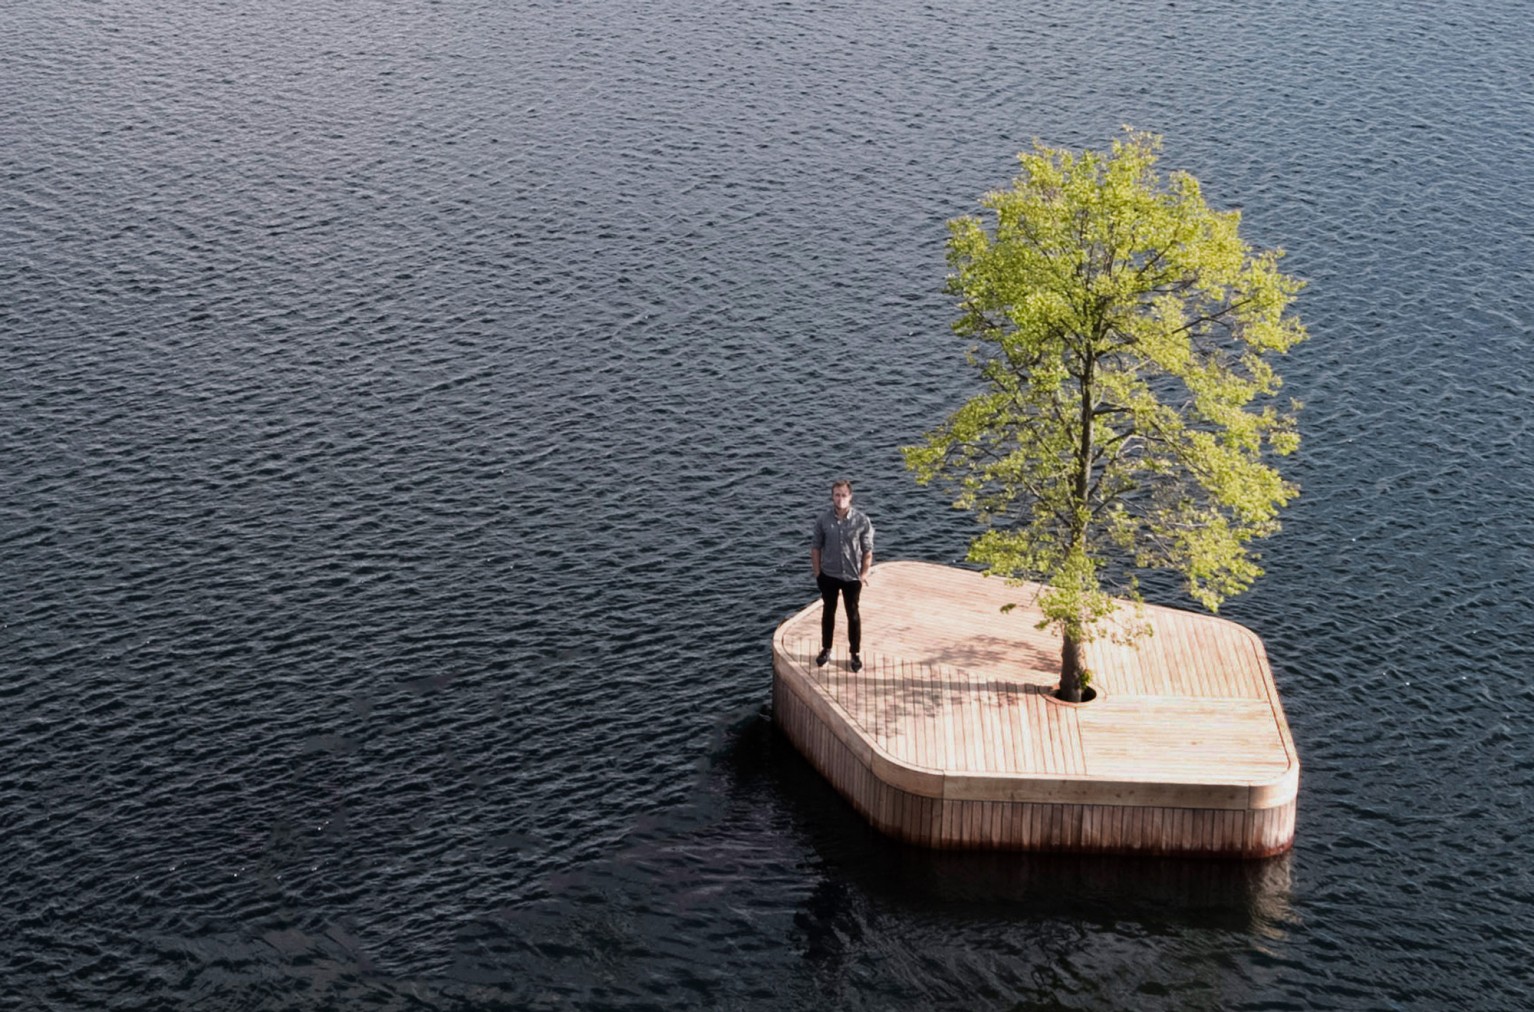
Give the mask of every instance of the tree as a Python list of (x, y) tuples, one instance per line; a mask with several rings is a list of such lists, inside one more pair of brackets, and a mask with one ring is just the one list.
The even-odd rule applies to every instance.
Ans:
[(962, 216), (949, 222), (949, 290), (961, 300), (954, 332), (973, 341), (970, 355), (984, 388), (903, 455), (920, 484), (938, 481), (989, 528), (972, 542), (968, 557), (994, 575), (1045, 584), (1037, 600), (1046, 627), (1062, 634), (1060, 698), (1079, 702), (1089, 677), (1081, 648), (1103, 631), (1116, 595), (1140, 603), (1136, 572), (1164, 568), (1180, 573), (1190, 596), (1214, 612), (1224, 598), (1245, 590), (1261, 572), (1250, 542), (1279, 530), (1278, 511), (1299, 493), (1268, 461), (1297, 449), (1296, 401), (1279, 408), (1273, 358), (1307, 337), (1288, 307), (1303, 283), (1277, 270), (1282, 251), (1253, 251), (1238, 235), (1239, 211), (1211, 211), (1191, 175), (1156, 173), (1161, 138), (1127, 129), (1108, 152), (1057, 150), (1035, 143), (1012, 186), (981, 198), (989, 217)]

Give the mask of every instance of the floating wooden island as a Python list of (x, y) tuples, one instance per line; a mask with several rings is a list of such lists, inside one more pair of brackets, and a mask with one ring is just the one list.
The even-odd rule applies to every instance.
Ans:
[[(876, 565), (862, 596), (864, 670), (850, 672), (841, 612), (832, 662), (818, 668), (820, 601), (784, 621), (774, 637), (774, 715), (789, 739), (851, 804), (883, 833), (929, 847), (1257, 858), (1281, 853), (1292, 846), (1299, 764), (1262, 643), (1251, 630), (1213, 616), (1147, 605), (1143, 616), (1154, 632), (1128, 647), (1102, 639), (1086, 647), (1096, 700), (1075, 706), (1053, 698), (1059, 667), (1059, 636), (1036, 629), (1031, 590), (967, 570), (913, 561)], [(999, 609), (1012, 601), (1019, 607), (1008, 615)]]

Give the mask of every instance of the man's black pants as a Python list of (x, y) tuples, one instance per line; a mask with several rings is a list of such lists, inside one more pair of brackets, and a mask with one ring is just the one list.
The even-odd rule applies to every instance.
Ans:
[(861, 643), (861, 623), (859, 611), (859, 599), (862, 587), (861, 582), (856, 580), (848, 581), (830, 577), (822, 572), (816, 579), (821, 592), (823, 603), (821, 627), (822, 649), (830, 649), (833, 644), (838, 593), (842, 596), (847, 616), (849, 646), (852, 653), (860, 653)]

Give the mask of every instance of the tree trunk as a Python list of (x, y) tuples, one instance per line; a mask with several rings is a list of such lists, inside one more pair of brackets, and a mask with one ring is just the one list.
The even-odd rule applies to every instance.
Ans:
[(1082, 644), (1078, 637), (1068, 630), (1064, 633), (1062, 647), (1061, 682), (1057, 696), (1064, 701), (1078, 703), (1082, 701), (1082, 675), (1085, 669)]

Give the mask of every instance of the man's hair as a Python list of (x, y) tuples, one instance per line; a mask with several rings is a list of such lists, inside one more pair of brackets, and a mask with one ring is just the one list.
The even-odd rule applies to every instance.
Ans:
[(852, 485), (850, 481), (845, 479), (838, 479), (832, 482), (831, 490), (834, 492), (836, 489), (844, 487), (850, 494), (853, 490)]

